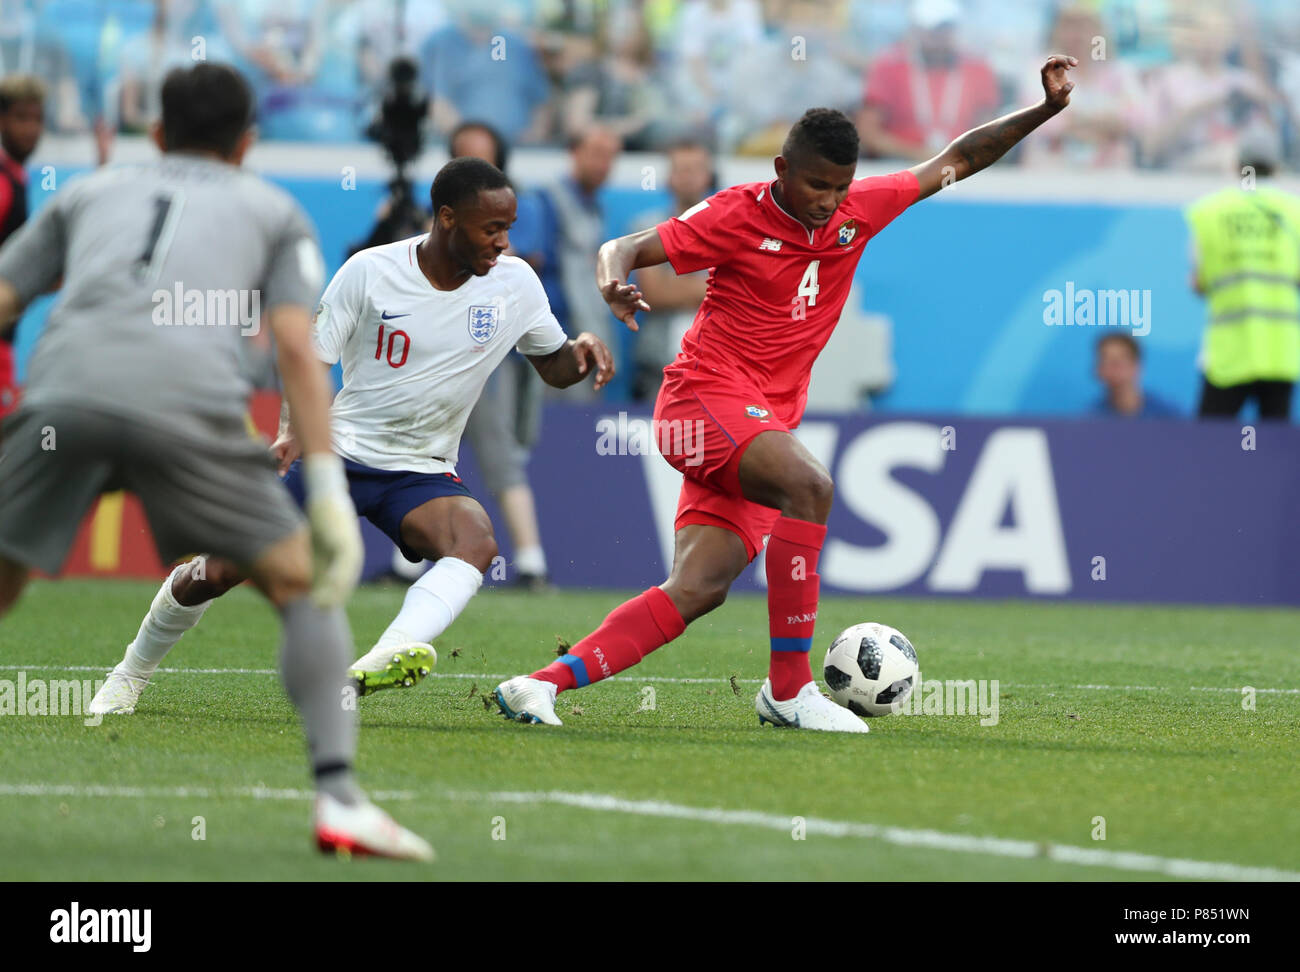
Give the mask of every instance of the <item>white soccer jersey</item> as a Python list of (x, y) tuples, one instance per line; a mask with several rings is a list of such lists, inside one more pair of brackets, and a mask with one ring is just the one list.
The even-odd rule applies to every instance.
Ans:
[(311, 330), (317, 355), (328, 365), (343, 361), (343, 385), (331, 408), (333, 449), (343, 457), (377, 469), (435, 473), (453, 471), (464, 426), (490, 374), (514, 346), (524, 355), (546, 355), (559, 349), (567, 338), (551, 311), (544, 289), (532, 268), (520, 258), (503, 255), (485, 277), (472, 276), (455, 291), (435, 290), (418, 266), (416, 248), (423, 236), (360, 251), (349, 259), (326, 287)]

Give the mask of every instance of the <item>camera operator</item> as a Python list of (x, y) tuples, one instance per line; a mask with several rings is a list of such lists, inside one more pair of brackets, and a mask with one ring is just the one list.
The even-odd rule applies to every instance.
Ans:
[(349, 255), (363, 249), (392, 242), (419, 234), (428, 228), (432, 216), (416, 202), (412, 184), (406, 173), (407, 166), (419, 156), (422, 146), (421, 124), (428, 111), (428, 99), (419, 91), (418, 72), (415, 62), (407, 57), (391, 61), (387, 86), (379, 111), (367, 130), (367, 136), (384, 147), (393, 166), (393, 175), (388, 184), (389, 195), (380, 210), (380, 216), (368, 237), (350, 249)]

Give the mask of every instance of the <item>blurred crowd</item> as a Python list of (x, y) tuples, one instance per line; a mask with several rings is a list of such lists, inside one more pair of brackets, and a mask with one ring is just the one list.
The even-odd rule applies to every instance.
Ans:
[(691, 137), (726, 153), (771, 155), (791, 122), (814, 103), (839, 107), (857, 117), (866, 156), (907, 160), (925, 158), (960, 132), (1038, 97), (1038, 69), (1046, 53), (1060, 51), (1079, 57), (1074, 106), (1026, 144), (1017, 161), (1027, 166), (1132, 167), (1204, 170), (1232, 165), (1242, 134), (1266, 132), (1291, 169), (1300, 164), (1300, 5), (1290, 0), (621, 0), (0, 0), (0, 74), (36, 74), (50, 90), (46, 124), (55, 132), (142, 132), (155, 112), (159, 81), (170, 67), (197, 58), (234, 62), (255, 82), (262, 138), (338, 142), (362, 138), (384, 92), (393, 59), (407, 56), (417, 64), (432, 139), (440, 139), (464, 119), (489, 120), (512, 145), (561, 145), (598, 122), (631, 150), (659, 150)]

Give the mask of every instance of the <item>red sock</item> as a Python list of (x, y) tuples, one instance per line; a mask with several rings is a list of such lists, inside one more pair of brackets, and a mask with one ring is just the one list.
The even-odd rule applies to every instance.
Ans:
[(816, 569), (827, 531), (827, 526), (781, 516), (773, 527), (766, 550), (770, 637), (772, 646), (769, 674), (774, 699), (781, 701), (791, 699), (813, 678), (809, 661), (818, 606), (819, 578)]
[(654, 587), (615, 609), (596, 630), (573, 646), (567, 653), (543, 669), (533, 673), (530, 677), (554, 683), (560, 692), (599, 681), (637, 664), (646, 655), (680, 635), (687, 627), (673, 602), (660, 588)]

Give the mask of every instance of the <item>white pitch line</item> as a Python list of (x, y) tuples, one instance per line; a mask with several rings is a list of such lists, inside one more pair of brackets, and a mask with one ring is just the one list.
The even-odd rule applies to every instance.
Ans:
[[(114, 667), (116, 662), (103, 666), (71, 665), (49, 664), (19, 665), (9, 664), (0, 665), (0, 670), (9, 671), (64, 671), (97, 672), (107, 675)], [(155, 672), (171, 674), (194, 674), (217, 675), (240, 674), (273, 675), (279, 674), (278, 669), (236, 668), (177, 668), (159, 667)]]
[[(1169, 692), (1190, 691), (1240, 694), (1244, 687), (1222, 686), (1165, 686), (1000, 682), (1000, 688), (1033, 689), (1054, 689), (1100, 691), (1146, 691)], [(701, 684), (729, 685), (731, 679), (715, 677), (682, 677), (617, 675), (602, 681), (634, 683)], [(178, 668), (160, 667), (155, 671), (160, 674), (201, 675), (280, 675), (279, 670), (270, 668)], [(45, 671), (100, 672), (107, 674), (113, 666), (99, 666), (43, 664), (26, 665), (0, 664), (0, 671)], [(485, 680), (510, 678), (520, 673), (482, 673), (434, 672), (432, 678), (480, 679)], [(1264, 687), (1252, 687), (1257, 694), (1300, 694), (1300, 688)], [(736, 678), (738, 684), (761, 684), (763, 680)]]
[[(1133, 686), (1048, 684), (999, 682), (1000, 688), (1016, 688), (1124, 691), (1194, 691), (1240, 693), (1242, 688), (1215, 686), (1208, 687), (1192, 686), (1182, 688), (1175, 686)], [(681, 684), (713, 684), (728, 685), (731, 679), (711, 677), (643, 677), (618, 675), (602, 680), (642, 684), (650, 682)], [(435, 673), (432, 677), (488, 680), (513, 677), (507, 673)], [(1258, 693), (1300, 694), (1300, 688), (1253, 688)], [(736, 684), (762, 684), (763, 679), (748, 679), (736, 678)]]
[[(0, 797), (78, 797), (144, 799), (198, 799), (243, 798), (258, 800), (312, 800), (315, 795), (314, 791), (263, 787), (239, 787), (214, 789), (202, 787), (139, 787), (87, 784), (0, 783)], [(372, 799), (397, 801), (414, 799), (414, 794), (408, 791), (389, 791), (368, 794)]]
[[(1170, 858), (1134, 852), (1099, 849), (1024, 840), (971, 835), (803, 817), (806, 834), (864, 839), (902, 846), (1026, 859), (1045, 859), (1067, 864), (1160, 874), (1177, 878), (1228, 881), (1300, 881), (1300, 873), (1265, 867), (1244, 866), (1225, 862)], [(794, 825), (793, 818), (765, 812), (696, 807), (666, 802), (628, 800), (609, 795), (555, 791), (528, 792), (444, 793), (450, 799), (492, 801), (525, 804), (558, 804), (587, 810), (686, 820), (726, 825), (753, 826), (790, 833)]]
[[(1226, 881), (1300, 881), (1300, 872), (1211, 861), (1163, 857), (1128, 851), (1115, 851), (1006, 838), (970, 835), (804, 817), (805, 833), (831, 837), (875, 840), (899, 846), (1025, 859), (1041, 858), (1068, 864), (1153, 873), (1178, 878)], [(789, 832), (794, 824), (793, 818), (765, 812), (696, 807), (660, 801), (627, 800), (610, 795), (553, 791), (517, 792), (441, 792), (440, 796), (454, 800), (534, 804), (558, 804), (586, 810), (744, 826)], [(153, 799), (192, 799), (247, 798), (257, 800), (307, 801), (313, 798), (313, 791), (262, 787), (209, 788), (201, 787), (137, 787), (82, 784), (0, 783), (0, 797), (47, 797)], [(376, 792), (370, 795), (378, 801), (411, 800), (417, 795), (409, 791)]]

